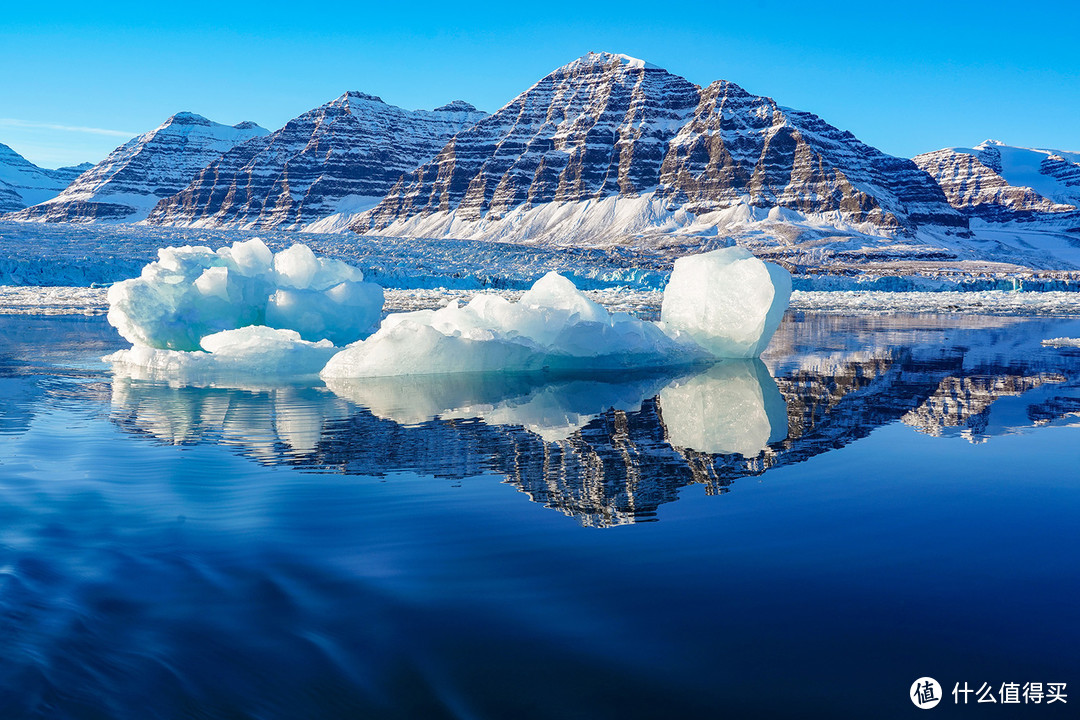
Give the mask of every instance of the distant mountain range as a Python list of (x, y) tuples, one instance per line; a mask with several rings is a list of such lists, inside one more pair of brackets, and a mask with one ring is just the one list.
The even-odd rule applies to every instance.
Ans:
[(51, 222), (88, 222), (92, 221), (133, 222), (143, 221), (159, 201), (182, 190), (197, 172), (236, 145), (267, 134), (266, 130), (251, 122), (244, 122), (234, 126), (220, 125), (194, 113), (182, 112), (171, 116), (158, 128), (132, 139), (112, 152), (101, 162), (81, 174), (57, 196), (12, 214), (9, 219)]
[(1080, 267), (1080, 153), (1019, 148), (988, 141), (976, 147), (939, 150), (908, 160), (887, 155), (810, 113), (784, 107), (723, 80), (703, 88), (644, 61), (607, 53), (590, 53), (549, 74), (490, 116), (459, 100), (431, 111), (408, 111), (355, 91), (305, 113), (272, 134), (250, 122), (227, 127), (190, 113), (177, 113), (158, 128), (123, 144), (95, 167), (42, 170), (0, 145), (0, 210), (16, 210), (3, 219), (28, 221), (139, 222), (160, 225), (270, 229), (585, 244), (643, 244), (684, 248), (736, 241), (795, 264), (984, 260), (1047, 267)]
[(90, 163), (72, 167), (65, 167), (54, 170), (40, 168), (27, 160), (6, 145), (0, 144), (0, 212), (9, 212), (42, 202), (54, 197), (72, 182), (78, 175), (92, 167)]
[(236, 146), (199, 171), (184, 190), (158, 204), (148, 219), (155, 224), (225, 227), (300, 229), (311, 223), (373, 207), (403, 175), (431, 159), (449, 138), (487, 115), (460, 100), (432, 111), (409, 111), (384, 103), (380, 98), (351, 91), (333, 101), (301, 115), (267, 137)]
[(1049, 219), (1053, 214), (1074, 213), (1080, 206), (1080, 153), (1013, 147), (994, 140), (988, 140), (973, 148), (950, 148), (915, 156), (914, 162), (938, 181), (951, 205), (969, 216), (995, 222), (1016, 220)]

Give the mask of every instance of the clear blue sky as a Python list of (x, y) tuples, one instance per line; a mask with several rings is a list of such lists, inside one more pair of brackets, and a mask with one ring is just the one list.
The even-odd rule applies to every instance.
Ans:
[(655, 63), (700, 85), (724, 78), (788, 106), (810, 111), (889, 153), (905, 156), (946, 146), (973, 145), (991, 136), (1011, 144), (1080, 150), (1080, 2), (931, 2), (861, 3), (654, 2), (447, 3), (228, 2), (197, 0), (171, 3), (8, 3), (0, 20), (0, 140), (45, 167), (98, 160), (127, 137), (151, 129), (176, 111), (189, 110), (230, 125), (249, 118), (273, 131), (293, 117), (354, 88), (407, 108), (430, 108), (460, 97), (492, 112), (553, 69), (592, 49), (623, 53)]

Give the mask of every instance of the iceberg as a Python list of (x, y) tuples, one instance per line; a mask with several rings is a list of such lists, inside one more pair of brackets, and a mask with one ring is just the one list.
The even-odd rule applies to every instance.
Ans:
[(647, 322), (625, 312), (612, 312), (583, 294), (570, 280), (554, 271), (544, 275), (515, 302), (492, 292), (477, 295), (464, 305), (455, 300), (440, 309), (390, 313), (375, 330), (384, 302), (383, 288), (365, 281), (362, 271), (338, 260), (317, 257), (308, 247), (298, 243), (274, 255), (259, 238), (215, 250), (200, 245), (159, 249), (157, 260), (144, 267), (139, 277), (117, 283), (108, 290), (109, 320), (134, 347), (109, 356), (109, 361), (162, 374), (322, 375), (323, 380), (459, 373), (584, 373), (658, 369), (704, 364), (726, 357), (755, 357), (766, 347), (786, 308), (792, 285), (786, 270), (760, 261), (744, 249), (730, 248), (678, 260), (663, 299), (661, 323)]
[(537, 281), (516, 303), (494, 294), (479, 294), (464, 306), (455, 301), (440, 309), (390, 314), (376, 333), (336, 354), (321, 373), (324, 379), (474, 372), (597, 371), (653, 368), (695, 363), (709, 356), (693, 343), (666, 335), (659, 326), (621, 312), (611, 313), (581, 293), (570, 280), (552, 271)]
[(261, 326), (250, 326), (211, 334), (200, 341), (202, 353), (154, 348), (140, 345), (105, 356), (104, 360), (119, 366), (126, 366), (125, 374), (143, 379), (177, 381), (187, 385), (208, 384), (211, 378), (223, 379), (248, 377), (267, 378), (278, 376), (316, 376), (332, 356), (340, 350), (328, 340), (313, 342), (303, 340), (298, 332)]
[(132, 345), (161, 350), (200, 351), (202, 340), (209, 335), (250, 326), (264, 326), (297, 332), (304, 341), (315, 342), (325, 339), (340, 346), (358, 340), (379, 320), (383, 302), (382, 288), (363, 281), (363, 272), (341, 261), (316, 257), (308, 247), (298, 244), (274, 254), (257, 238), (214, 250), (201, 246), (160, 248), (157, 260), (144, 267), (139, 277), (117, 283), (108, 290), (108, 320)]
[(792, 289), (791, 277), (787, 270), (775, 264), (763, 262), (741, 247), (730, 247), (702, 254), (683, 257), (677, 260), (663, 295), (661, 310), (661, 324), (668, 333), (677, 336), (685, 334), (712, 355), (722, 358), (752, 358), (761, 354), (779, 325), (789, 302)]

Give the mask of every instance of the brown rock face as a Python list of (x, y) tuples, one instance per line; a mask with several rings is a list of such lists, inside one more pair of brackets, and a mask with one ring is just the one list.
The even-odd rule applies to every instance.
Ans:
[(1080, 223), (1080, 157), (1074, 153), (1013, 147), (989, 140), (973, 148), (951, 148), (918, 155), (912, 160), (937, 181), (951, 205), (970, 217), (992, 222), (1035, 220)]
[(460, 100), (432, 111), (407, 111), (383, 102), (380, 98), (357, 92), (350, 92), (291, 121), (273, 134), (229, 151), (200, 171), (186, 188), (160, 202), (147, 219), (152, 224), (295, 229), (338, 212), (352, 212), (360, 205), (370, 207), (393, 186), (400, 176), (428, 160), (458, 131), (487, 115)]
[(653, 191), (673, 208), (683, 204), (694, 212), (722, 209), (742, 200), (762, 208), (779, 207), (811, 213), (836, 212), (846, 221), (871, 223), (882, 228), (908, 230), (928, 224), (966, 231), (966, 220), (949, 206), (939, 186), (910, 161), (884, 154), (811, 114), (780, 107), (770, 98), (751, 95), (733, 83), (719, 81), (703, 89), (664, 70), (624, 56), (591, 53), (550, 74), (499, 111), (453, 138), (434, 159), (403, 178), (354, 229), (377, 232), (401, 221), (447, 211), (465, 221), (500, 218), (515, 207), (532, 208), (546, 203), (636, 196)]

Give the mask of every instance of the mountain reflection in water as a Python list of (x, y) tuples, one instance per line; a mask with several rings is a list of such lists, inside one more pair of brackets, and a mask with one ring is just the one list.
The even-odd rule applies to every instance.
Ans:
[[(960, 434), (975, 442), (1040, 426), (1075, 423), (1080, 413), (1080, 353), (1040, 345), (1051, 330), (1045, 321), (1013, 318), (800, 316), (785, 322), (763, 361), (725, 361), (709, 367), (621, 376), (457, 375), (334, 381), (328, 387), (299, 385), (211, 387), (116, 375), (112, 382), (111, 418), (120, 428), (170, 444), (217, 443), (234, 446), (260, 463), (281, 463), (309, 470), (370, 476), (412, 471), (440, 477), (465, 478), (492, 471), (536, 501), (596, 527), (654, 520), (660, 505), (677, 499), (681, 487), (701, 483), (708, 495), (726, 492), (738, 477), (755, 476), (841, 447), (897, 420), (930, 435)], [(1061, 334), (1062, 321), (1056, 319), (1052, 333)], [(185, 381), (205, 385), (205, 377)]]

